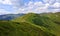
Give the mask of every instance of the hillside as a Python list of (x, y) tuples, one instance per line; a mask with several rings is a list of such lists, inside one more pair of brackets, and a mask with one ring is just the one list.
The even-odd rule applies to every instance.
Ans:
[(22, 22), (29, 23), (34, 26), (39, 28), (43, 31), (51, 33), (55, 35), (56, 36), (60, 36), (60, 14), (59, 16), (60, 13), (53, 13), (55, 14), (52, 13), (48, 14), (44, 14), (40, 15), (40, 14), (28, 13), (30, 14), (27, 14), (19, 18), (17, 18), (11, 21), (20, 22)]
[(28, 23), (24, 22), (25, 23), (19, 22), (21, 23), (16, 22), (6, 21), (0, 21), (0, 36), (55, 36), (52, 34), (41, 30), (41, 29), (34, 26)]
[(0, 36), (60, 36), (60, 18), (59, 20), (60, 16), (60, 13), (55, 13), (41, 14), (30, 13), (25, 15), (24, 15), (20, 17), (16, 18), (12, 20), (7, 21), (5, 20), (0, 20)]

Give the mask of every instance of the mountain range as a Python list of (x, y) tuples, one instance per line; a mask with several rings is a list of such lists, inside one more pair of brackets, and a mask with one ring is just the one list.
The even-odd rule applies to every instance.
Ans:
[(25, 14), (20, 13), (22, 14), (8, 14), (0, 15), (0, 20), (12, 20), (13, 19), (21, 16)]
[(45, 13), (41, 14), (31, 13), (25, 14), (22, 16), (18, 16), (18, 17), (8, 21), (6, 20), (0, 20), (0, 36), (60, 36), (60, 12), (56, 13)]

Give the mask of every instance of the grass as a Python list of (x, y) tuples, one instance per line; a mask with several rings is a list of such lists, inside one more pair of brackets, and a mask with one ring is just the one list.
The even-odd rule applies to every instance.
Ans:
[(53, 34), (43, 31), (39, 28), (30, 24), (31, 23), (22, 22), (24, 23), (20, 22), (21, 23), (16, 22), (6, 21), (0, 21), (0, 36), (53, 36)]
[(52, 14), (54, 13), (44, 14), (38, 14), (31, 13), (27, 14), (23, 16), (17, 18), (9, 21), (1, 20), (0, 23), (0, 36), (60, 36), (60, 14), (58, 13), (56, 13)]
[[(38, 14), (31, 13), (27, 14), (19, 18), (17, 18), (14, 20), (11, 21), (22, 22), (28, 22), (26, 23), (30, 22), (28, 23), (33, 24), (39, 26), (39, 27), (42, 31), (44, 31), (57, 35), (55, 36), (60, 36), (59, 32), (60, 34), (60, 28), (59, 30), (60, 26), (60, 15), (58, 13), (54, 13), (42, 14)], [(41, 27), (42, 28), (40, 28), (40, 27)]]

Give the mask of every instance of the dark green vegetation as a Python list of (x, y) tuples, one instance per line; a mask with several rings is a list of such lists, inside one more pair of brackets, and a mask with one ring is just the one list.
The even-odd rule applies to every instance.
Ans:
[(49, 33), (44, 31), (39, 28), (29, 24), (29, 23), (24, 22), (22, 23), (23, 22), (17, 23), (19, 22), (13, 22), (4, 21), (0, 22), (1, 23), (0, 26), (0, 36), (53, 36), (53, 34)]
[(42, 14), (38, 14), (31, 13), (27, 14), (23, 16), (17, 18), (10, 21), (0, 21), (0, 36), (60, 36), (60, 13), (56, 13), (52, 14), (54, 13)]

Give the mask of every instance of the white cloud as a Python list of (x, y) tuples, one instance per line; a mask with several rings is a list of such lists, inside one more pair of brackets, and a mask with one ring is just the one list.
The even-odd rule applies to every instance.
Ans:
[(43, 0), (45, 4), (46, 3), (52, 4), (56, 2), (56, 0)]
[(60, 8), (56, 9), (47, 9), (52, 6), (53, 7), (55, 8), (60, 7), (60, 3), (56, 2), (58, 3), (55, 3), (52, 5), (48, 3), (44, 4), (41, 2), (31, 2), (31, 0), (28, 4), (24, 4), (28, 7), (24, 7), (23, 9), (17, 10), (21, 13), (27, 13), (32, 12), (36, 13), (49, 12), (56, 12), (60, 10)]
[(42, 0), (46, 3), (47, 3), (51, 0)]
[(58, 8), (60, 7), (60, 3), (56, 2), (57, 3), (54, 3), (53, 7)]
[(4, 9), (0, 9), (0, 15), (7, 14), (18, 14), (18, 12), (11, 12), (7, 11)]
[(19, 8), (17, 12), (15, 13), (25, 13), (23, 12), (27, 13), (25, 12), (26, 8)]
[(35, 1), (34, 6), (40, 7), (43, 7), (45, 5), (41, 2), (36, 2)]
[(3, 14), (9, 14), (11, 13), (4, 10), (6, 9), (0, 9), (0, 15)]
[(3, 4), (11, 5), (17, 7), (19, 7), (24, 3), (23, 0), (0, 0), (0, 3)]
[[(26, 2), (24, 6), (25, 7), (20, 7), (20, 5), (20, 4), (24, 2), (18, 3), (20, 2), (19, 1), (21, 0), (3, 0), (5, 1), (1, 0), (0, 1), (0, 3), (7, 4), (13, 5), (12, 4), (15, 6), (12, 8), (16, 9), (19, 5), (20, 8), (18, 10), (17, 12), (8, 12), (3, 9), (1, 10), (0, 11), (1, 14), (5, 14), (14, 13), (14, 14), (21, 13), (27, 13), (31, 12), (38, 13), (47, 12), (51, 12), (60, 11), (60, 4), (57, 0), (57, 2), (54, 0), (42, 0), (46, 3), (40, 2), (42, 1), (37, 2), (33, 2), (31, 1), (27, 4)], [(58, 9), (50, 9), (52, 8), (48, 9), (49, 7), (53, 7)], [(53, 5), (51, 4), (54, 3)]]
[(44, 12), (45, 9), (45, 12), (49, 5), (47, 2), (47, 4), (43, 4), (42, 2), (32, 2), (30, 1), (27, 5), (26, 3), (27, 7), (24, 7), (22, 10), (21, 7), (18, 11), (21, 13), (27, 13), (31, 12), (38, 13)]
[(10, 0), (9, 0), (0, 0), (0, 3), (5, 4), (13, 5), (12, 4)]
[(52, 10), (53, 13), (58, 12), (60, 11), (60, 9), (53, 9), (49, 10), (51, 12)]

